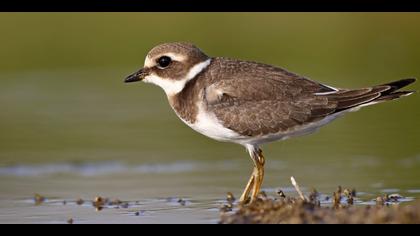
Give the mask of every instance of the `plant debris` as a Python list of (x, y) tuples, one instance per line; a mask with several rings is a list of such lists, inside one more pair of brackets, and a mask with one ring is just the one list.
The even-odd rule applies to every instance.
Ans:
[(105, 199), (101, 197), (96, 197), (92, 203), (92, 204), (96, 209), (97, 211), (101, 211), (106, 203), (108, 203), (109, 200), (107, 199)]
[(84, 204), (84, 200), (80, 198), (76, 200), (76, 204), (79, 205), (83, 205)]
[(232, 193), (230, 191), (229, 193), (228, 191), (226, 200), (229, 202), (233, 203), (236, 199)]
[(234, 204), (234, 203), (236, 199), (232, 193), (228, 191), (226, 199), (226, 204), (223, 204), (219, 209), (220, 211), (225, 213), (226, 212), (231, 212), (233, 210)]
[[(107, 207), (112, 207), (116, 209), (122, 208), (127, 209), (125, 208), (129, 208), (130, 204), (127, 202), (122, 201), (118, 199), (110, 200), (108, 199), (110, 198), (105, 198), (98, 196), (100, 197), (96, 197), (92, 203), (92, 205), (97, 209), (95, 210), (100, 211), (103, 209)], [(81, 206), (82, 203), (83, 205), (83, 200), (80, 201), (78, 200)]]
[(310, 193), (308, 198), (304, 195), (296, 181), (292, 178), (292, 183), (298, 193), (299, 197), (294, 197), (286, 196), (283, 191), (279, 190), (276, 197), (269, 197), (262, 195), (254, 202), (248, 205), (240, 204), (235, 212), (232, 212), (233, 206), (229, 208), (224, 207), (220, 209), (221, 215), (220, 223), (225, 224), (320, 224), (361, 224), (366, 223), (370, 224), (395, 223), (407, 223), (416, 224), (420, 223), (420, 202), (413, 205), (407, 205), (391, 204), (398, 202), (405, 197), (398, 194), (394, 194), (381, 196), (376, 199), (377, 206), (353, 206), (356, 196), (356, 189), (343, 189), (340, 185), (331, 197), (324, 198), (327, 200), (332, 199), (332, 203), (327, 206), (321, 206), (320, 195), (314, 188)]
[(40, 205), (46, 201), (46, 198), (43, 196), (39, 194), (35, 194), (33, 199), (35, 203), (35, 205), (38, 205), (36, 206)]
[(110, 202), (109, 203), (110, 207), (111, 206), (117, 205), (117, 206), (122, 204), (124, 203), (120, 200), (118, 199), (116, 199)]
[(145, 214), (145, 210), (141, 210), (136, 212), (133, 214), (136, 216), (143, 216)]
[(285, 198), (286, 196), (282, 190), (280, 189), (279, 188), (276, 192), (280, 198)]
[(185, 206), (186, 205), (186, 201), (181, 198), (180, 199), (179, 198), (177, 202), (182, 206)]

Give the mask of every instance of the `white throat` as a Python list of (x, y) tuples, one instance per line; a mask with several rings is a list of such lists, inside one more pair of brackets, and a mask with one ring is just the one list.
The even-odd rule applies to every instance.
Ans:
[(186, 83), (192, 79), (201, 72), (211, 63), (211, 59), (206, 60), (206, 61), (199, 63), (191, 68), (188, 73), (183, 79), (179, 80), (174, 80), (162, 78), (154, 74), (145, 77), (144, 82), (154, 84), (162, 88), (165, 92), (167, 96), (172, 96), (182, 91), (185, 87)]

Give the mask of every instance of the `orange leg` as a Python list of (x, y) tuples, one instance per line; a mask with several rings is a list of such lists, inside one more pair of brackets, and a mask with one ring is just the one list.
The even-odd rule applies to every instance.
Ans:
[(240, 199), (241, 204), (242, 203), (248, 203), (248, 199), (250, 203), (254, 202), (257, 198), (261, 188), (264, 176), (264, 168), (265, 160), (263, 155), (261, 149), (254, 147), (252, 149), (248, 149), (250, 153), (252, 159), (254, 163), (254, 167), (253, 172), (243, 193)]

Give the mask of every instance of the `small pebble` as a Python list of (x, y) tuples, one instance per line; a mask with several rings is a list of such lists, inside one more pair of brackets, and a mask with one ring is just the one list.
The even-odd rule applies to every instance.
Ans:
[(265, 199), (268, 197), (265, 191), (262, 191), (258, 194), (258, 198)]
[(392, 194), (388, 196), (388, 199), (395, 202), (398, 202), (399, 200), (404, 198), (402, 195), (398, 194)]
[(116, 199), (112, 201), (111, 200), (110, 205), (120, 205), (124, 202), (120, 201), (122, 200)]
[(275, 192), (280, 196), (278, 197), (285, 198), (286, 198), (286, 196), (282, 190), (280, 189), (279, 189)]
[(94, 207), (95, 207), (97, 211), (101, 211), (106, 203), (107, 202), (106, 199), (105, 199), (101, 197), (96, 197), (94, 201), (92, 203)]
[(347, 202), (349, 205), (353, 205), (354, 204), (354, 200), (353, 197), (349, 197), (347, 200)]
[(343, 193), (344, 195), (344, 196), (348, 197), (352, 196), (351, 193), (352, 192), (348, 189), (344, 189)]
[(236, 200), (234, 196), (231, 192), (228, 192), (227, 195), (227, 199), (225, 199), (229, 202), (234, 202)]
[(186, 205), (186, 201), (180, 198), (177, 202), (182, 206), (185, 206)]
[(34, 199), (35, 205), (40, 205), (45, 202), (46, 198), (45, 200), (45, 197), (39, 194), (35, 194)]
[(384, 201), (383, 197), (378, 196), (376, 199), (376, 204), (379, 205), (384, 205), (385, 201)]
[(319, 195), (319, 194), (317, 190), (313, 188), (309, 196), (309, 200), (312, 201), (312, 202), (317, 200)]
[(224, 204), (220, 209), (220, 210), (222, 213), (231, 212), (233, 209), (233, 205), (229, 203), (230, 204)]
[(144, 215), (145, 211), (144, 210), (140, 210), (142, 211), (135, 212), (135, 216), (140, 216)]
[(76, 204), (79, 205), (83, 205), (84, 204), (84, 200), (80, 198), (76, 200)]

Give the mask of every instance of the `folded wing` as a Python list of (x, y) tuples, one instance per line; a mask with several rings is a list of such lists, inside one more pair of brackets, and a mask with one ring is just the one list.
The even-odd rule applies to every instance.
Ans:
[(207, 104), (207, 108), (212, 111), (223, 125), (245, 136), (257, 136), (289, 131), (297, 129), (311, 123), (316, 122), (336, 113), (369, 104), (390, 100), (411, 94), (413, 91), (397, 91), (401, 88), (413, 83), (416, 79), (406, 79), (390, 83), (362, 89), (335, 89), (292, 74), (287, 76), (253, 77), (244, 77), (233, 79), (220, 80), (206, 87), (204, 94), (204, 98)]

